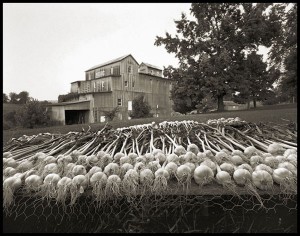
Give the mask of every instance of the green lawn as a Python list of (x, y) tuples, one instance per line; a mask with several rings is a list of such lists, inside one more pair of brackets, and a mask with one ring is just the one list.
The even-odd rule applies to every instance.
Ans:
[[(166, 118), (155, 118), (137, 119), (125, 121), (113, 121), (108, 123), (115, 128), (122, 127), (139, 124), (149, 123), (153, 121), (157, 122), (161, 122), (165, 120), (172, 121), (179, 120), (177, 121), (186, 120), (194, 120), (200, 122), (205, 122), (209, 119), (217, 119), (222, 117), (226, 118), (231, 117), (239, 117), (247, 121), (259, 123), (260, 122), (266, 122), (285, 123), (287, 119), (296, 123), (297, 117), (297, 109), (296, 104), (289, 104), (285, 105), (266, 106), (262, 108), (242, 111), (235, 111), (217, 112), (205, 114), (186, 115), (174, 117)], [(81, 131), (83, 127), (86, 131), (90, 125), (92, 130), (95, 131), (101, 129), (104, 125), (104, 123), (98, 123), (96, 124), (72, 125), (60, 126), (47, 127), (43, 128), (31, 129), (27, 129), (7, 130), (3, 131), (3, 146), (7, 142), (12, 138), (17, 138), (25, 134), (27, 135), (31, 135), (48, 132), (53, 133), (66, 133), (70, 131)]]

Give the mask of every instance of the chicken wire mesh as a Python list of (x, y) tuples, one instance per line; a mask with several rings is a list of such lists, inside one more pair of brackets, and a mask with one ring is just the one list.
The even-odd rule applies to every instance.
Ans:
[[(86, 195), (80, 196), (75, 205), (65, 204), (63, 205), (55, 200), (29, 196), (25, 197), (21, 190), (16, 195), (14, 202), (5, 213), (6, 223), (8, 232), (9, 222), (23, 222), (13, 229), (14, 232), (191, 232), (230, 232), (235, 230), (238, 232), (255, 232), (255, 228), (269, 217), (270, 221), (275, 222), (277, 229), (283, 219), (292, 219), (289, 226), (282, 226), (284, 231), (291, 232), (295, 232), (297, 224), (292, 224), (296, 217), (297, 209), (297, 195), (281, 194), (272, 195), (266, 194), (260, 194), (263, 207), (254, 195), (244, 194), (237, 196), (227, 194), (215, 195), (151, 195), (123, 197), (121, 196), (98, 203), (92, 195)], [(270, 225), (260, 226), (259, 232), (271, 230)]]

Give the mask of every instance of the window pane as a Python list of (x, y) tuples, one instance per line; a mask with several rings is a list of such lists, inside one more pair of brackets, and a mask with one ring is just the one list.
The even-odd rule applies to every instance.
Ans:
[(118, 106), (122, 106), (122, 99), (118, 99), (117, 104)]

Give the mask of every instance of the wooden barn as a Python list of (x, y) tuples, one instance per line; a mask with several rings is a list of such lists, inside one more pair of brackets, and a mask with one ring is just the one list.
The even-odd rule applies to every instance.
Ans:
[(104, 111), (110, 111), (119, 105), (118, 120), (130, 119), (129, 115), (132, 108), (132, 100), (142, 93), (151, 107), (151, 113), (157, 117), (167, 117), (171, 115), (172, 109), (172, 102), (170, 98), (170, 92), (172, 84), (171, 80), (162, 77), (162, 70), (158, 67), (145, 63), (139, 64), (131, 54), (106, 62), (92, 67), (85, 71), (85, 80), (79, 81), (75, 81), (71, 83), (71, 92), (79, 95), (69, 101), (50, 105), (52, 119), (60, 121), (63, 124), (86, 123), (106, 122)]

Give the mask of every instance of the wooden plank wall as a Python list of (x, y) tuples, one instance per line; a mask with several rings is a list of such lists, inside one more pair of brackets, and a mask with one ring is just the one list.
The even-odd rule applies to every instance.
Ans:
[[(96, 78), (96, 72), (98, 72), (100, 70), (104, 70), (105, 72), (104, 76), (117, 75), (115, 76), (120, 75), (121, 71), (119, 70), (121, 69), (120, 67), (121, 63), (120, 62), (116, 62), (108, 65), (97, 68), (90, 71), (85, 72), (86, 74), (86, 81), (95, 79), (102, 78), (100, 77)], [(111, 73), (111, 68), (113, 68), (113, 73)]]

